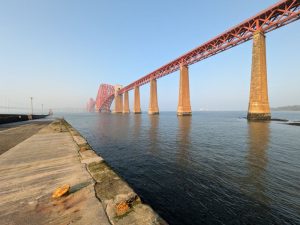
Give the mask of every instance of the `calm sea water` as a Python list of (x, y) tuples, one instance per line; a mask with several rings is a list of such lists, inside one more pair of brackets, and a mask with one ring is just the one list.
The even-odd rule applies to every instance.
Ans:
[[(175, 112), (162, 112), (159, 116), (150, 116), (146, 114), (136, 115), (124, 115), (100, 113), (64, 115), (66, 119), (85, 136), (94, 149), (102, 156), (115, 171), (127, 181), (146, 203), (150, 204), (168, 223), (177, 225), (218, 224), (300, 224), (300, 127), (287, 125), (280, 122), (248, 122), (243, 118), (246, 112), (195, 112), (192, 117), (177, 117)], [(300, 120), (300, 113), (273, 113), (272, 117)]]

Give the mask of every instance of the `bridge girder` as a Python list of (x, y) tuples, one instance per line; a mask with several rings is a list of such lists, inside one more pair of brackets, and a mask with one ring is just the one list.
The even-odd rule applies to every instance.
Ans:
[(195, 63), (245, 42), (253, 38), (253, 34), (257, 31), (261, 31), (265, 33), (269, 32), (294, 21), (300, 18), (300, 0), (284, 0), (275, 4), (263, 11), (239, 24), (192, 50), (174, 60), (137, 80), (126, 86), (119, 91), (118, 94), (122, 94), (137, 87), (145, 84), (151, 81), (151, 79), (157, 79), (164, 76), (179, 70), (181, 65), (187, 66)]

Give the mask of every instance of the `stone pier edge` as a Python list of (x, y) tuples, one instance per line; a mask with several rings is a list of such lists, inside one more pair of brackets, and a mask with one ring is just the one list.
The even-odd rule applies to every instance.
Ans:
[[(102, 205), (107, 216), (111, 224), (115, 225), (136, 224), (147, 225), (145, 224), (158, 225), (167, 225), (168, 223), (161, 218), (150, 206), (142, 202), (140, 198), (126, 182), (119, 175), (114, 172), (110, 166), (106, 163), (104, 159), (97, 154), (88, 143), (86, 139), (74, 128), (65, 120), (62, 118), (62, 122), (70, 133), (74, 141), (78, 146), (78, 153), (81, 163), (85, 164), (87, 170), (94, 180), (95, 195)], [(124, 211), (120, 210), (118, 212), (118, 206), (127, 205), (128, 209)]]

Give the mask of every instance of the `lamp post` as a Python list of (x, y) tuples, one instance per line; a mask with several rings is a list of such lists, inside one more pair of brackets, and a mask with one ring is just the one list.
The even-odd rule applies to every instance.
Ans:
[(33, 115), (33, 97), (30, 97), (31, 103), (31, 115)]

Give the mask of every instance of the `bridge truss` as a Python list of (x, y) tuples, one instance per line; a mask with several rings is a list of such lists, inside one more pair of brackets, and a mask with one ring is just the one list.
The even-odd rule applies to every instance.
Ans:
[(107, 84), (101, 84), (98, 90), (98, 92), (95, 105), (96, 111), (101, 112), (101, 111), (110, 112), (110, 108), (113, 100), (114, 100), (114, 95), (115, 91), (114, 86)]
[(219, 35), (196, 48), (163, 66), (137, 80), (121, 89), (118, 93), (121, 94), (133, 89), (134, 87), (143, 85), (147, 83), (152, 79), (157, 79), (180, 69), (180, 65), (190, 65), (212, 56), (249, 40), (252, 39), (254, 32), (259, 31), (266, 33), (288, 24), (300, 18), (300, 0), (283, 0), (241, 23)]

